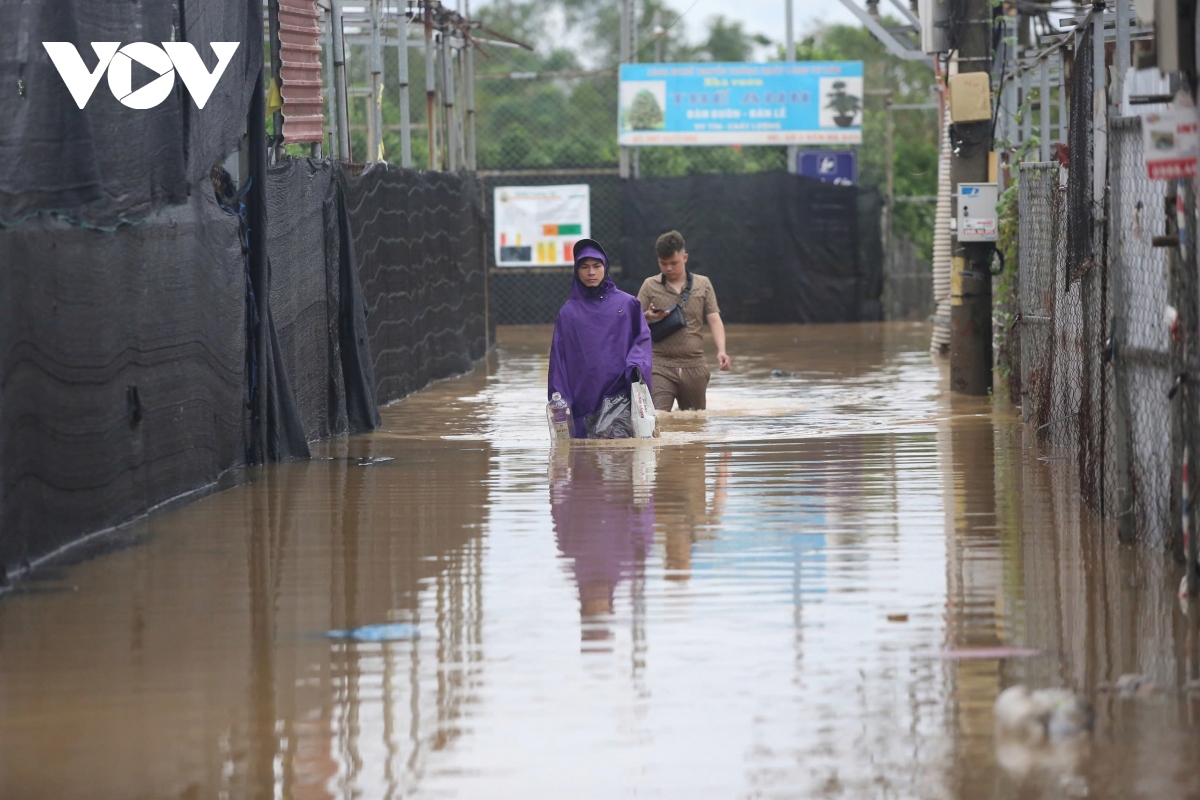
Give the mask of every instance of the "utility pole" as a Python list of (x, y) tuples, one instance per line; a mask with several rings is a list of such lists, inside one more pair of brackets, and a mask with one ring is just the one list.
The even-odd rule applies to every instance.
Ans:
[[(951, 313), (950, 380), (952, 392), (966, 395), (985, 396), (992, 388), (992, 295), (990, 263), (993, 251), (992, 243), (959, 242), (957, 229), (952, 239), (951, 260)], [(951, 69), (960, 73), (989, 72), (991, 65), (990, 37), (992, 13), (991, 0), (954, 0), (952, 15), (962, 21)], [(950, 173), (956, 218), (959, 183), (987, 182), (989, 158), (992, 147), (991, 120), (953, 123), (951, 127), (951, 166)]]

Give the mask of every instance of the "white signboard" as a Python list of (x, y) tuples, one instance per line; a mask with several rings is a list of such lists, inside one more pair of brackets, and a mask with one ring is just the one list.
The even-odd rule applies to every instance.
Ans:
[(494, 192), (494, 228), (496, 265), (500, 267), (532, 267), (569, 266), (573, 264), (572, 247), (579, 239), (590, 238), (590, 188), (587, 184), (573, 185), (497, 187)]
[(1197, 159), (1200, 154), (1200, 128), (1197, 123), (1197, 113), (1195, 108), (1172, 108), (1167, 110), (1146, 112), (1142, 117), (1145, 158), (1149, 179), (1154, 180), (1170, 180), (1196, 177), (1197, 172)]

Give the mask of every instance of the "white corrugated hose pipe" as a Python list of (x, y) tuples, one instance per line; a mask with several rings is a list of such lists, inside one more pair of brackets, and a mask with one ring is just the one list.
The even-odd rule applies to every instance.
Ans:
[(948, 108), (944, 114), (942, 142), (938, 170), (938, 186), (933, 243), (932, 280), (935, 305), (931, 351), (935, 355), (948, 356), (950, 343), (951, 248), (950, 218), (951, 212), (950, 147), (950, 117)]

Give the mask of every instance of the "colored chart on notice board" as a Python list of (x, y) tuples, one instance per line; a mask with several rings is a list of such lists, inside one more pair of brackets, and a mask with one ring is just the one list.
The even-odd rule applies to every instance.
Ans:
[(500, 267), (536, 267), (569, 266), (573, 264), (572, 249), (577, 240), (590, 237), (590, 187), (586, 184), (574, 185), (528, 186), (497, 187), (494, 192), (494, 227), (496, 264)]

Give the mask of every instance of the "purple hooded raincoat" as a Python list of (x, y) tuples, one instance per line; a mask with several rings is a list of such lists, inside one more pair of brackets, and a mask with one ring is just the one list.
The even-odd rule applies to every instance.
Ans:
[(652, 373), (651, 337), (640, 303), (636, 298), (618, 289), (609, 274), (607, 256), (595, 240), (581, 240), (574, 247), (575, 264), (585, 257), (597, 258), (605, 264), (605, 277), (598, 287), (589, 290), (579, 279), (577, 271), (572, 284), (571, 297), (558, 313), (554, 329), (549, 364), (548, 399), (557, 391), (572, 408), (576, 438), (586, 438), (585, 417), (599, 409), (604, 398), (629, 393), (635, 366), (649, 386)]

